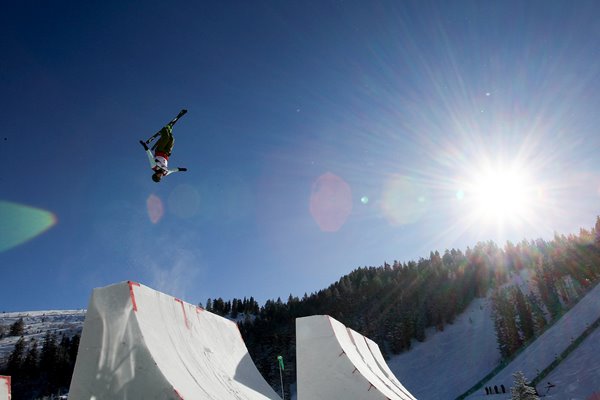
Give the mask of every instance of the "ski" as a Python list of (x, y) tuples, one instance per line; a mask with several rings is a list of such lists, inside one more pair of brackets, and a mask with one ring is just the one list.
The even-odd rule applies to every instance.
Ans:
[(182, 109), (176, 117), (168, 123), (168, 125), (173, 126), (178, 120), (180, 118), (186, 114), (187, 112), (187, 110), (186, 109)]
[[(173, 127), (174, 124), (183, 116), (187, 113), (187, 109), (182, 109), (175, 118), (174, 118), (165, 126), (169, 126)], [(145, 143), (148, 144), (150, 143), (156, 138), (160, 135), (160, 129), (159, 131), (148, 139)]]

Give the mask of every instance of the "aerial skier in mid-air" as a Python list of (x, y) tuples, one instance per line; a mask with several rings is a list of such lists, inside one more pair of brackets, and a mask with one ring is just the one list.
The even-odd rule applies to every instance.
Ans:
[[(140, 140), (140, 143), (144, 148), (148, 156), (151, 168), (154, 172), (152, 175), (152, 180), (157, 183), (161, 181), (162, 178), (174, 172), (187, 171), (187, 168), (180, 167), (172, 169), (168, 169), (168, 161), (174, 145), (174, 139), (172, 133), (173, 126), (177, 121), (177, 120), (188, 112), (183, 108), (176, 117), (160, 130), (146, 141)], [(160, 139), (153, 145), (154, 155), (147, 145), (160, 136)]]

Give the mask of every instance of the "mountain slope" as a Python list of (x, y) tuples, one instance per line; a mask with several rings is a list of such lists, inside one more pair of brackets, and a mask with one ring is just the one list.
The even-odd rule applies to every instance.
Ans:
[[(546, 331), (525, 349), (509, 364), (486, 383), (487, 386), (504, 385), (509, 388), (513, 382), (512, 374), (518, 371), (522, 371), (528, 379), (533, 379), (543, 370), (547, 367), (579, 336), (600, 317), (600, 285), (596, 285), (592, 290)], [(483, 389), (466, 398), (471, 399), (477, 398), (481, 393)], [(589, 369), (595, 369), (596, 361), (592, 364), (584, 366)], [(586, 387), (588, 382), (578, 382)]]
[[(5, 335), (7, 335), (11, 325), (23, 317), (24, 325), (24, 338), (27, 344), (30, 340), (35, 339), (40, 345), (47, 331), (51, 331), (59, 335), (64, 334), (70, 337), (77, 333), (81, 332), (85, 315), (85, 310), (56, 310), (52, 311), (32, 311), (22, 312), (0, 313), (0, 326), (4, 326), (6, 330)], [(5, 337), (0, 340), (0, 366), (4, 363), (9, 355), (13, 350), (16, 343), (20, 337)]]
[[(391, 358), (388, 363), (393, 372), (414, 396), (420, 400), (437, 399), (453, 399), (461, 395), (489, 373), (499, 364), (500, 357), (490, 310), (489, 299), (476, 299), (467, 310), (442, 332), (429, 331), (426, 341), (422, 343), (414, 342), (411, 350)], [(484, 385), (491, 386), (504, 384), (507, 389), (513, 385), (512, 373), (519, 370), (523, 371), (528, 379), (533, 379), (545, 368), (575, 339), (600, 316), (600, 285), (597, 285), (568, 312), (530, 345), (505, 368)], [(538, 385), (539, 393), (546, 393), (549, 381), (554, 385), (548, 392), (549, 397), (558, 399), (575, 398), (586, 399), (596, 391), (600, 391), (600, 361), (596, 355), (600, 349), (600, 329), (596, 329), (589, 337)], [(482, 388), (466, 398), (473, 399), (485, 394), (486, 389)]]
[(427, 339), (422, 343), (414, 342), (411, 350), (391, 358), (388, 364), (396, 376), (411, 393), (420, 400), (433, 399), (448, 399), (455, 398), (467, 390), (476, 382), (482, 378), (496, 366), (500, 360), (488, 298), (474, 300), (464, 313), (457, 317), (454, 323), (446, 326), (443, 332), (436, 332), (431, 328), (427, 333)]
[[(557, 400), (577, 398), (588, 399), (600, 399), (600, 363), (598, 360), (598, 354), (600, 354), (600, 328), (596, 328), (575, 351), (568, 356), (562, 363), (547, 376), (543, 380), (538, 387), (540, 394), (547, 394), (547, 398)], [(598, 397), (591, 397), (595, 393)], [(554, 386), (548, 386), (549, 383)]]

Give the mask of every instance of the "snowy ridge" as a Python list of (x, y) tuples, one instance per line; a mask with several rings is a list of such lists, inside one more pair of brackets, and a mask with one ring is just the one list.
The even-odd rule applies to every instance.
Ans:
[(5, 328), (4, 338), (0, 339), (0, 364), (4, 363), (11, 352), (13, 351), (15, 344), (21, 337), (7, 337), (11, 325), (23, 317), (24, 325), (24, 338), (27, 343), (33, 339), (37, 340), (40, 345), (47, 331), (53, 332), (59, 336), (64, 334), (70, 337), (81, 332), (85, 318), (86, 310), (57, 310), (16, 312), (0, 313), (0, 325)]

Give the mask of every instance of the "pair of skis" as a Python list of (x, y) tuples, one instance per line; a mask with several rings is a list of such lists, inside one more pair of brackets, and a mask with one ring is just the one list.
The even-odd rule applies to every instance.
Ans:
[[(172, 128), (175, 123), (183, 116), (187, 113), (187, 109), (182, 109), (175, 118), (174, 118), (165, 126), (169, 126)], [(147, 145), (151, 143), (153, 141), (159, 136), (160, 136), (160, 130), (152, 136), (147, 140), (144, 142), (145, 146), (146, 149)], [(156, 146), (156, 142), (155, 144), (152, 148), (153, 151)]]

